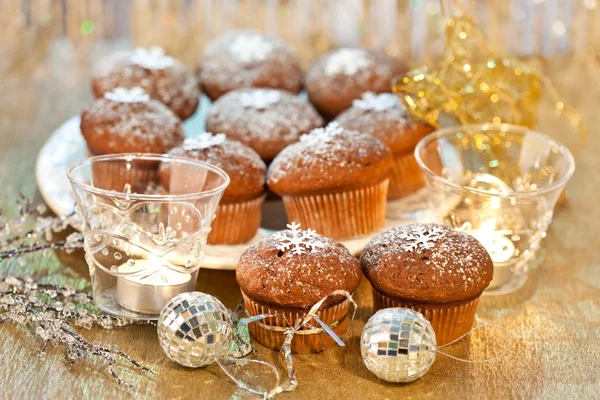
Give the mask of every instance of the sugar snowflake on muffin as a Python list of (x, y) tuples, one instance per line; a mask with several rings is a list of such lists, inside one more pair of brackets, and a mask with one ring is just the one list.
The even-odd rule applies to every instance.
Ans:
[(325, 74), (328, 75), (343, 74), (348, 75), (352, 75), (369, 66), (373, 63), (373, 59), (367, 51), (360, 49), (346, 48), (342, 48), (333, 53), (327, 58), (325, 66)]
[(150, 96), (141, 88), (136, 86), (137, 87), (128, 88), (118, 87), (108, 92), (104, 92), (104, 98), (115, 102), (126, 103), (132, 103), (145, 102), (150, 100)]
[(165, 69), (172, 66), (175, 61), (172, 57), (168, 56), (162, 48), (157, 46), (154, 46), (149, 48), (136, 48), (131, 57), (131, 61), (136, 64), (148, 69), (152, 69), (156, 70)]
[(239, 93), (239, 100), (241, 105), (245, 108), (253, 108), (259, 110), (264, 110), (270, 105), (277, 103), (281, 97), (279, 92), (275, 90), (263, 89), (255, 89), (253, 90), (247, 91)]
[(381, 112), (391, 109), (404, 109), (402, 103), (398, 97), (394, 94), (390, 93), (386, 93), (376, 94), (372, 92), (365, 92), (360, 99), (356, 99), (352, 103), (354, 107), (364, 110), (370, 110), (374, 111)]
[(264, 37), (258, 34), (244, 34), (236, 37), (229, 47), (229, 52), (239, 61), (245, 63), (259, 62), (265, 60), (275, 48), (274, 42), (265, 39)]
[(344, 133), (344, 129), (339, 123), (334, 121), (329, 124), (325, 127), (315, 129), (308, 133), (301, 136), (300, 141), (304, 143), (316, 145), (316, 144), (330, 141), (337, 136)]
[(325, 243), (319, 239), (319, 235), (315, 231), (310, 229), (304, 230), (300, 230), (300, 224), (293, 222), (287, 225), (289, 230), (278, 232), (274, 234), (274, 239), (280, 242), (276, 247), (278, 251), (290, 251), (295, 255), (305, 254), (316, 249), (321, 249), (325, 247)]
[(226, 139), (226, 135), (222, 133), (214, 134), (206, 132), (201, 134), (194, 138), (186, 138), (183, 143), (182, 148), (189, 151), (200, 150), (224, 143)]
[(397, 236), (407, 242), (401, 244), (401, 248), (405, 251), (410, 252), (416, 251), (419, 252), (430, 249), (434, 247), (434, 243), (443, 237), (444, 232), (440, 227), (424, 225), (413, 225), (403, 228), (405, 229)]

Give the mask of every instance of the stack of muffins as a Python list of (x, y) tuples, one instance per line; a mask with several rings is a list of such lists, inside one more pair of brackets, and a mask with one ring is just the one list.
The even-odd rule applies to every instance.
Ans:
[[(281, 196), (289, 221), (298, 221), (306, 227), (340, 241), (370, 234), (382, 229), (385, 220), (386, 199), (395, 199), (411, 194), (423, 186), (424, 182), (413, 155), (415, 144), (433, 129), (426, 123), (411, 120), (399, 100), (391, 92), (391, 79), (407, 70), (402, 63), (380, 51), (357, 48), (341, 48), (330, 52), (317, 59), (303, 78), (299, 60), (289, 45), (277, 37), (250, 30), (230, 32), (215, 39), (203, 49), (196, 78), (179, 62), (157, 47), (116, 53), (102, 61), (93, 74), (92, 87), (96, 100), (82, 113), (81, 129), (91, 155), (118, 153), (167, 153), (195, 158), (219, 165), (232, 176), (232, 181), (219, 209), (209, 242), (213, 244), (237, 244), (249, 242), (259, 229), (265, 184), (270, 188), (270, 198)], [(202, 91), (213, 101), (206, 120), (206, 131), (216, 135), (224, 134), (226, 139), (222, 144), (211, 141), (185, 143), (181, 123), (196, 111)], [(158, 164), (149, 164), (135, 171), (94, 171), (104, 186), (116, 190), (124, 190), (124, 182), (135, 180), (134, 190), (141, 190), (158, 176)], [(309, 101), (297, 96), (304, 85)], [(259, 166), (257, 156), (265, 163)]]
[[(155, 48), (119, 53), (101, 63), (94, 75), (92, 86), (96, 99), (81, 115), (81, 129), (91, 155), (125, 152), (165, 153), (205, 161), (221, 168), (232, 178), (217, 211), (208, 242), (212, 244), (237, 244), (252, 241), (260, 225), (262, 205), (268, 188), (282, 198), (289, 221), (300, 222), (250, 245), (240, 258), (236, 275), (248, 313), (272, 316), (250, 326), (250, 333), (259, 343), (277, 350), (283, 345), (285, 328), (304, 317), (318, 301), (325, 299), (317, 314), (339, 336), (347, 331), (350, 300), (343, 296), (329, 296), (333, 291), (355, 292), (363, 274), (372, 285), (375, 310), (387, 307), (408, 307), (419, 311), (432, 322), (439, 345), (450, 342), (472, 328), (479, 297), (492, 279), (493, 265), (489, 255), (476, 239), (447, 227), (430, 224), (405, 225), (380, 233), (365, 247), (359, 261), (338, 241), (370, 234), (384, 227), (386, 200), (407, 196), (424, 185), (413, 155), (415, 144), (434, 129), (430, 125), (410, 118), (398, 98), (390, 93), (392, 79), (407, 70), (399, 61), (380, 52), (356, 48), (341, 48), (316, 59), (303, 81), (300, 62), (289, 46), (280, 39), (254, 31), (238, 31), (221, 36), (204, 48), (197, 80), (181, 63)], [(150, 164), (137, 171), (93, 171), (108, 187), (123, 191), (124, 173), (135, 173), (137, 186), (126, 190), (142, 190), (149, 181), (161, 181), (168, 192), (169, 167)], [(206, 120), (208, 132), (184, 141), (182, 122), (195, 112), (201, 90), (214, 102)], [(292, 351), (306, 353), (322, 351), (336, 344), (322, 329), (299, 331), (292, 343)], [(304, 84), (309, 102), (297, 96)]]

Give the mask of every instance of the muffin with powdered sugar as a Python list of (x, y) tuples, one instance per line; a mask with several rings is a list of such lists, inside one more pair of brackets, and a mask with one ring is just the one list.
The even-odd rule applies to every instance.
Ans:
[[(259, 155), (250, 148), (239, 142), (228, 138), (223, 134), (203, 133), (192, 139), (186, 139), (182, 145), (171, 150), (168, 154), (203, 161), (220, 168), (226, 172), (230, 178), (230, 183), (224, 192), (217, 209), (215, 219), (212, 223), (208, 239), (208, 244), (238, 244), (247, 242), (253, 238), (259, 229), (261, 218), (261, 210), (265, 195), (265, 175), (266, 167)], [(168, 164), (162, 164), (159, 171), (161, 182), (165, 189), (169, 190), (170, 172)], [(190, 176), (189, 179), (202, 179), (205, 177), (198, 177)]]
[(323, 120), (311, 105), (297, 96), (282, 90), (257, 88), (247, 88), (229, 92), (214, 103), (207, 116), (206, 126), (208, 131), (225, 133), (229, 138), (240, 141), (253, 149), (267, 162), (271, 160), (285, 147), (298, 141), (300, 136), (323, 125)]
[(414, 155), (414, 150), (418, 142), (429, 133), (433, 132), (434, 127), (423, 121), (416, 120), (409, 116), (406, 109), (399, 98), (395, 94), (389, 93), (376, 94), (371, 92), (366, 92), (360, 98), (353, 101), (351, 106), (334, 120), (347, 129), (371, 134), (385, 143), (390, 149), (394, 156), (394, 165), (390, 178), (390, 185), (388, 195), (388, 199), (397, 199), (413, 193), (424, 186), (424, 179)]
[(299, 222), (308, 228), (314, 229), (320, 234), (340, 240), (366, 235), (380, 229), (385, 222), (386, 202), (390, 171), (393, 164), (392, 153), (382, 141), (368, 134), (346, 130), (334, 121), (325, 128), (316, 129), (301, 137), (300, 141), (285, 148), (273, 161), (268, 170), (267, 181), (269, 188), (282, 197), (289, 220)]
[(482, 293), (488, 286), (493, 276), (493, 263), (486, 249), (474, 237), (446, 226), (431, 224), (409, 224), (390, 229), (380, 234), (368, 243), (363, 250), (360, 261), (362, 271), (373, 287), (374, 310), (392, 307), (403, 307), (417, 310), (431, 322), (436, 334), (438, 346), (452, 341), (469, 331), (472, 327), (479, 299)]
[[(243, 294), (245, 306), (251, 315), (265, 314), (274, 316), (249, 325), (250, 332), (253, 338), (266, 347), (279, 350), (285, 338), (283, 332), (285, 328), (299, 319), (305, 318), (310, 309), (322, 299), (327, 298), (316, 314), (325, 323), (339, 336), (346, 332), (348, 324), (349, 299), (341, 295), (329, 296), (333, 291), (342, 290), (351, 293), (355, 291), (361, 280), (360, 267), (357, 260), (344, 246), (332, 239), (320, 235), (311, 230), (302, 230), (298, 224), (292, 223), (284, 230), (263, 239), (246, 250), (240, 258), (236, 274), (236, 278)], [(310, 353), (324, 350), (335, 345), (335, 341), (324, 332), (304, 334), (301, 332), (295, 335), (291, 344), (293, 353)]]
[[(140, 87), (129, 88), (118, 88), (105, 93), (103, 97), (95, 100), (82, 112), (80, 128), (87, 145), (89, 154), (93, 156), (121, 153), (145, 153), (162, 154), (179, 145), (185, 140), (181, 120), (167, 106), (152, 98)], [(158, 164), (154, 162), (137, 163), (136, 168), (127, 170), (122, 163), (104, 163), (94, 166), (94, 181), (99, 187), (120, 191), (124, 190), (125, 184), (129, 184), (129, 190), (140, 193), (144, 192), (147, 184), (157, 179)]]
[(202, 53), (199, 63), (199, 76), (205, 94), (214, 101), (230, 91), (242, 88), (256, 87), (280, 89), (296, 94), (302, 89), (302, 71), (298, 58), (289, 45), (279, 38), (253, 30), (241, 30), (227, 33), (216, 38), (207, 44)]
[(200, 94), (199, 84), (196, 79), (181, 62), (167, 55), (161, 47), (150, 47), (118, 52), (110, 55), (101, 61), (95, 68), (92, 78), (92, 89), (96, 98), (102, 98), (105, 93), (113, 90), (118, 87), (127, 88), (140, 87), (153, 99), (160, 101), (172, 110), (180, 119), (184, 120), (190, 117), (198, 107)]
[(322, 56), (315, 61), (307, 73), (305, 86), (310, 101), (324, 117), (329, 119), (333, 118), (351, 106), (353, 101), (368, 91), (376, 93), (391, 92), (393, 78), (406, 72), (407, 68), (397, 59), (388, 55), (381, 51), (356, 48), (341, 48), (332, 51)]

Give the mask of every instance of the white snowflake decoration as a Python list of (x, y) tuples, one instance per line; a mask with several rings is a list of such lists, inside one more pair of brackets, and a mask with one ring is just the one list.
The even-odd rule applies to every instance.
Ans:
[(404, 251), (411, 252), (415, 251), (419, 252), (433, 248), (436, 241), (443, 237), (444, 232), (441, 228), (434, 226), (423, 226), (419, 225), (409, 227), (406, 231), (399, 234), (399, 238), (409, 242), (401, 244), (401, 247)]
[(215, 134), (204, 132), (206, 133), (202, 133), (195, 138), (189, 138), (185, 139), (182, 146), (184, 150), (192, 151), (196, 150), (200, 150), (224, 143), (226, 139), (225, 134), (221, 133)]
[(361, 49), (343, 48), (330, 55), (325, 64), (325, 74), (328, 75), (340, 74), (352, 75), (369, 66), (373, 63), (373, 59), (367, 51)]
[(340, 135), (344, 133), (344, 129), (339, 123), (334, 121), (330, 123), (330, 124), (323, 128), (317, 128), (308, 133), (301, 136), (299, 141), (314, 145), (324, 142), (327, 142), (331, 140), (336, 136)]
[(275, 48), (274, 43), (257, 34), (244, 34), (236, 37), (229, 47), (229, 52), (233, 55), (235, 59), (241, 62), (246, 63), (259, 62), (265, 60)]
[(280, 242), (276, 247), (279, 251), (286, 251), (290, 250), (294, 255), (298, 255), (305, 254), (312, 250), (325, 248), (325, 243), (319, 240), (319, 236), (315, 231), (310, 229), (304, 230), (298, 229), (300, 228), (300, 224), (293, 222), (287, 225), (290, 231), (283, 231), (277, 232), (273, 237)]
[(149, 48), (136, 48), (131, 57), (131, 61), (136, 64), (148, 69), (152, 69), (156, 70), (165, 69), (172, 66), (175, 62), (173, 58), (165, 54), (165, 50), (157, 46), (154, 46)]
[(251, 91), (243, 92), (239, 93), (239, 100), (241, 105), (245, 108), (253, 108), (259, 110), (264, 110), (270, 105), (277, 103), (280, 99), (280, 93), (275, 90), (261, 89), (249, 90)]
[(399, 98), (395, 94), (389, 93), (376, 94), (371, 92), (367, 92), (362, 95), (362, 97), (353, 101), (353, 106), (360, 109), (365, 110), (370, 110), (374, 111), (381, 112), (385, 111), (389, 109), (404, 109), (403, 105)]
[(126, 103), (134, 103), (145, 102), (150, 100), (150, 96), (141, 88), (136, 86), (129, 89), (128, 88), (118, 87), (104, 94), (104, 98), (115, 102)]

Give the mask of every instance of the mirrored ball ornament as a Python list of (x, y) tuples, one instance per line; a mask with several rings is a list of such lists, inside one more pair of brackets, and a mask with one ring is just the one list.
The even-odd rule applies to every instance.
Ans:
[(161, 347), (168, 358), (184, 366), (191, 367), (204, 367), (214, 362), (215, 358), (227, 351), (228, 346), (232, 333), (232, 322), (227, 309), (216, 297), (200, 292), (190, 292), (181, 294), (173, 298), (162, 310), (158, 322), (158, 336)]
[(411, 382), (420, 378), (427, 372), (435, 360), (437, 347), (435, 334), (431, 325), (419, 312), (404, 308), (388, 308), (380, 310), (370, 318), (365, 326), (361, 336), (361, 354), (367, 369), (381, 379), (390, 382), (400, 382), (404, 383)]

